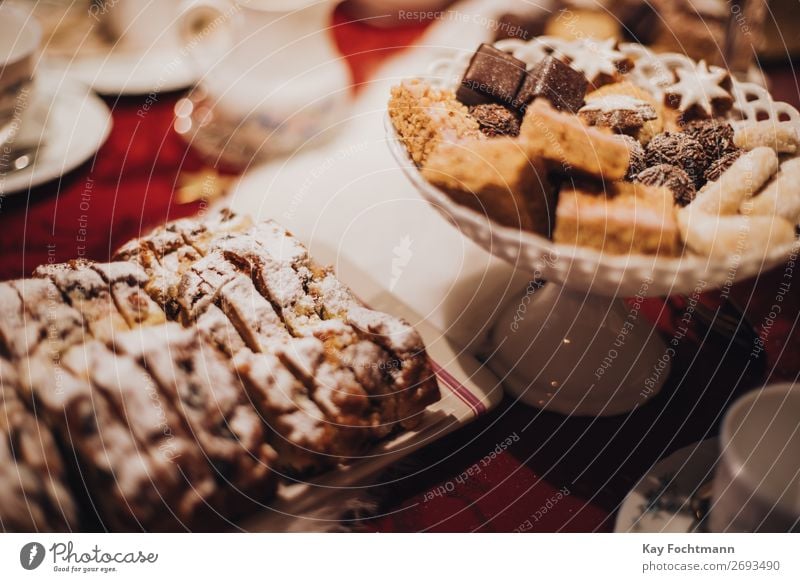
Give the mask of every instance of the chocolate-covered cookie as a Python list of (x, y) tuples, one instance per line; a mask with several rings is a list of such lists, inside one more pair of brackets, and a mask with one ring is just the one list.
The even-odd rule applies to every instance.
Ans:
[(700, 185), (704, 180), (704, 174), (708, 164), (708, 159), (705, 149), (697, 140), (685, 133), (675, 132), (665, 132), (654, 137), (648, 144), (646, 150), (646, 162), (648, 167), (663, 164), (669, 164), (680, 168), (685, 171), (696, 185)]
[(713, 119), (708, 119), (704, 120), (697, 120), (687, 123), (683, 128), (683, 132), (695, 139), (702, 145), (706, 152), (709, 161), (713, 161), (724, 156), (733, 151), (738, 149), (734, 142), (734, 131), (731, 125), (725, 121)]
[(551, 56), (547, 56), (538, 63), (526, 74), (515, 100), (522, 110), (537, 97), (542, 97), (548, 100), (555, 109), (568, 111), (575, 113), (582, 107), (588, 84), (585, 75)]
[(629, 167), (626, 176), (626, 180), (632, 180), (635, 176), (646, 168), (645, 157), (645, 151), (640, 142), (631, 136), (624, 134), (620, 134), (616, 137), (626, 143), (630, 150), (630, 158)]
[(467, 105), (475, 105), (493, 102), (503, 103), (516, 106), (514, 102), (521, 84), (526, 74), (526, 64), (510, 54), (484, 43), (478, 49), (471, 59), (456, 95), (459, 101)]
[(737, 148), (729, 152), (711, 163), (706, 170), (704, 176), (706, 181), (711, 182), (716, 181), (741, 155), (743, 150)]
[(515, 137), (519, 135), (521, 121), (518, 113), (499, 104), (481, 104), (469, 108), (470, 113), (478, 123), (482, 133), (489, 137), (494, 137), (503, 135)]
[(661, 186), (669, 188), (672, 192), (676, 203), (681, 206), (685, 206), (693, 200), (696, 194), (696, 189), (694, 183), (685, 171), (676, 166), (668, 164), (659, 164), (648, 168), (636, 175), (634, 180), (649, 186)]

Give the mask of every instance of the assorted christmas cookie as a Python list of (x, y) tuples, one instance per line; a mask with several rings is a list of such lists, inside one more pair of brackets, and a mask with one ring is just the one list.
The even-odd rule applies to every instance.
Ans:
[[(464, 69), (454, 93), (425, 86), (421, 81), (406, 82), (394, 89), (389, 111), (396, 131), (425, 178), (456, 201), (506, 226), (513, 226), (569, 244), (593, 247), (602, 252), (677, 255), (684, 251), (707, 254), (718, 252), (697, 229), (714, 223), (725, 229), (746, 219), (771, 216), (787, 224), (797, 222), (800, 206), (800, 166), (792, 158), (800, 153), (800, 134), (797, 121), (747, 121), (755, 115), (740, 104), (734, 112), (734, 81), (726, 69), (680, 58), (658, 59), (639, 46), (582, 38), (570, 41), (545, 37), (524, 43), (512, 39), (480, 46)], [(446, 117), (430, 115), (428, 102), (402, 110), (398, 96), (408, 92), (408, 86), (448, 104)], [(759, 233), (746, 242), (745, 248), (765, 250), (766, 241)], [(786, 240), (785, 224), (769, 230), (780, 240)], [(690, 226), (688, 215), (700, 217)]]

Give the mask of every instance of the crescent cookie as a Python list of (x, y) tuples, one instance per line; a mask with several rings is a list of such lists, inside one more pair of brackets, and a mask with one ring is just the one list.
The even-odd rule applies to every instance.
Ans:
[(779, 160), (776, 153), (768, 147), (759, 147), (740, 156), (716, 181), (709, 183), (698, 192), (696, 197), (689, 206), (704, 213), (725, 215), (737, 213), (742, 201), (758, 192), (763, 185), (777, 172)]
[(795, 122), (783, 122), (777, 123), (770, 120), (765, 120), (756, 123), (745, 125), (735, 131), (734, 140), (735, 145), (744, 149), (752, 150), (758, 147), (771, 147), (776, 153), (796, 154), (800, 149), (800, 125)]
[(782, 163), (778, 172), (774, 179), (768, 183), (760, 193), (742, 202), (740, 209), (741, 214), (766, 215), (777, 215), (796, 225), (800, 219), (800, 158), (793, 158)]
[(726, 259), (732, 256), (745, 256), (759, 253), (765, 254), (771, 249), (790, 243), (795, 240), (795, 227), (784, 219), (777, 216), (740, 215), (720, 216), (692, 210), (690, 206), (677, 211), (678, 227), (685, 245), (691, 250), (698, 254), (721, 259)]

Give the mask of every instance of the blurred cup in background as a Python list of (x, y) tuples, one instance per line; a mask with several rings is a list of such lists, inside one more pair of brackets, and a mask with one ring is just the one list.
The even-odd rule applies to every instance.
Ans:
[(710, 515), (711, 530), (715, 532), (781, 532), (800, 531), (800, 385), (780, 384), (751, 392), (739, 399), (728, 411), (723, 422), (720, 441), (721, 455), (714, 482), (714, 500)]
[(27, 13), (7, 4), (0, 4), (0, 146), (13, 141), (20, 128), (22, 114), (32, 98), (34, 70), (39, 47), (41, 42), (41, 30), (37, 22)]
[(89, 16), (100, 23), (112, 41), (118, 44), (120, 48), (143, 51), (161, 47), (175, 48), (179, 43), (178, 27), (180, 20), (181, 0), (95, 0), (89, 4)]
[(182, 39), (199, 68), (200, 86), (179, 107), (176, 129), (204, 153), (220, 157), (238, 165), (245, 165), (290, 152), (331, 132), (344, 118), (350, 103), (350, 73), (345, 60), (337, 50), (330, 29), (331, 16), (335, 3), (327, 0), (190, 0), (183, 5)]

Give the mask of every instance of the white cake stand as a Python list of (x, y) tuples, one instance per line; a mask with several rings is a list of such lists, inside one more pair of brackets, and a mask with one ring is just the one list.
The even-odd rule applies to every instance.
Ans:
[[(505, 306), (492, 326), (486, 363), (503, 379), (507, 392), (531, 406), (568, 415), (603, 416), (625, 413), (643, 404), (659, 392), (670, 372), (670, 363), (682, 338), (678, 336), (664, 340), (639, 311), (644, 298), (677, 294), (693, 295), (719, 288), (728, 288), (736, 281), (745, 279), (778, 265), (800, 249), (800, 241), (756, 255), (740, 256), (733, 254), (725, 261), (687, 254), (676, 259), (639, 255), (618, 256), (602, 254), (594, 249), (557, 244), (536, 234), (498, 225), (484, 215), (456, 203), (442, 191), (428, 183), (413, 164), (387, 117), (386, 123), (389, 147), (415, 188), (460, 231), (489, 252), (530, 273), (532, 283)], [(758, 85), (733, 81), (735, 124), (763, 118), (800, 123), (800, 113), (787, 104), (774, 102), (765, 89)], [(641, 45), (629, 44), (619, 47), (637, 60), (633, 81), (657, 93), (665, 70), (696, 66), (687, 56), (672, 54), (656, 55)], [(560, 40), (544, 37), (525, 42), (514, 39), (499, 42), (497, 46), (531, 65), (540, 59), (546, 50), (559, 49)], [(428, 81), (439, 86), (457, 86), (470, 55), (454, 52), (451, 57), (433, 63)]]

